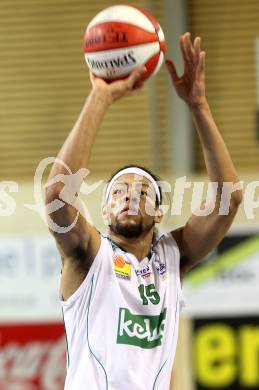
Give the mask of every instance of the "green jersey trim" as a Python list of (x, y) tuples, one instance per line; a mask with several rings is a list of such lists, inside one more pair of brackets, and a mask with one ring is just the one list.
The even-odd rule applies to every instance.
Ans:
[[(179, 292), (177, 295), (177, 303), (175, 311), (175, 317), (173, 333), (173, 339), (174, 341), (174, 337), (176, 326), (175, 328), (177, 313), (179, 310)], [(167, 358), (163, 364), (162, 365), (157, 374), (155, 378), (154, 384), (152, 390), (155, 390), (156, 383), (159, 376), (168, 359), (168, 356)]]
[(93, 274), (91, 282), (91, 286), (89, 302), (87, 308), (87, 341), (89, 350), (92, 355), (99, 364), (103, 370), (103, 371), (105, 375), (106, 386), (106, 390), (108, 390), (108, 379), (106, 371), (103, 365), (102, 364), (96, 356), (92, 350), (90, 346), (89, 339), (89, 313), (92, 296), (92, 292), (93, 284), (94, 275)]
[[(107, 238), (109, 240), (112, 246), (113, 250), (116, 248), (118, 248), (124, 252), (127, 253), (127, 252), (123, 247), (118, 244), (113, 240), (110, 237), (106, 236), (108, 237), (104, 237)], [(157, 244), (162, 237), (159, 238), (152, 243), (151, 248), (149, 252), (146, 257), (150, 260), (152, 256), (153, 252), (153, 249)]]
[(66, 328), (64, 317), (64, 313), (63, 308), (62, 306), (62, 314), (64, 326), (65, 334), (66, 344), (66, 348), (67, 354), (66, 352), (67, 360), (67, 369), (69, 368), (70, 362), (69, 350), (68, 345), (67, 333)]
[(165, 365), (167, 361), (167, 358), (166, 360), (163, 364), (158, 372), (156, 377), (154, 383), (152, 390), (155, 390), (156, 382), (160, 373)]

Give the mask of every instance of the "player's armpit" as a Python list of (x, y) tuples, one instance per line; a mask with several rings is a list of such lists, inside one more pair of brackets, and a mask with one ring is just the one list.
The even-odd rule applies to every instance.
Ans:
[(192, 215), (184, 226), (171, 232), (178, 245), (181, 256), (181, 261), (180, 266), (181, 278), (192, 268), (196, 265), (221, 242), (229, 229), (237, 212), (238, 207), (232, 207), (228, 215), (220, 215), (216, 211), (207, 216), (200, 216)]
[[(62, 207), (48, 215), (49, 221), (49, 229), (56, 241), (57, 247), (60, 253), (63, 265), (61, 285), (62, 289), (62, 295), (67, 299), (80, 285), (87, 274), (96, 255), (100, 247), (101, 239), (100, 234), (95, 227), (91, 225), (77, 209), (69, 204), (65, 203)], [(46, 191), (46, 204), (48, 205), (59, 197), (60, 190)]]
[(54, 235), (59, 252), (61, 256), (63, 265), (60, 288), (63, 299), (66, 300), (77, 290), (85, 278), (99, 250), (101, 242), (101, 237), (99, 232), (92, 226), (85, 221), (81, 216), (75, 227), (71, 232), (63, 234), (55, 233)]

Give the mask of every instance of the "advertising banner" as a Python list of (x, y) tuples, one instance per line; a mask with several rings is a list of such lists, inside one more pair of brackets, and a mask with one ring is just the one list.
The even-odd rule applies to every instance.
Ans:
[(0, 390), (63, 390), (66, 371), (66, 344), (61, 309), (58, 297), (58, 293), (61, 264), (53, 239), (46, 235), (35, 235), (29, 236), (14, 235), (1, 237), (0, 242)]
[(5, 324), (0, 326), (0, 390), (63, 390), (64, 386), (64, 380), (66, 369), (66, 352), (64, 334), (64, 327), (62, 323), (42, 324)]
[(185, 286), (185, 294), (188, 314), (192, 318), (193, 326), (192, 338), (194, 390), (259, 390), (259, 239), (258, 234), (244, 231), (226, 237), (214, 252), (199, 266), (190, 274)]
[(243, 233), (232, 234), (224, 238), (216, 250), (188, 275), (184, 283), (184, 294), (186, 302), (186, 312), (191, 317), (199, 318), (211, 316), (234, 316), (259, 314), (259, 234), (250, 234), (244, 231)]
[(259, 317), (258, 317), (212, 318), (195, 319), (193, 322), (193, 367), (196, 390), (259, 390)]

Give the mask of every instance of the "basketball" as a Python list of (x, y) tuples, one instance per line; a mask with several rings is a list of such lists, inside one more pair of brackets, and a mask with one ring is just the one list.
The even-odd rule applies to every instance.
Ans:
[(108, 81), (125, 78), (139, 65), (145, 64), (147, 71), (142, 78), (142, 81), (156, 74), (162, 65), (166, 48), (164, 34), (159, 24), (155, 18), (146, 11), (138, 7), (126, 5), (110, 6), (96, 15), (89, 24), (84, 35), (83, 46), (86, 63), (94, 75)]

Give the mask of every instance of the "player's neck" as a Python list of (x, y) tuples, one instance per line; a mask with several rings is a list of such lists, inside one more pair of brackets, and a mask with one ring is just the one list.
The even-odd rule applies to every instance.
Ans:
[(126, 238), (120, 235), (116, 235), (112, 232), (110, 230), (109, 234), (109, 238), (113, 241), (120, 247), (124, 250), (130, 253), (131, 253), (140, 261), (148, 255), (151, 249), (153, 237), (153, 230), (152, 228), (149, 232), (145, 233), (137, 238)]

